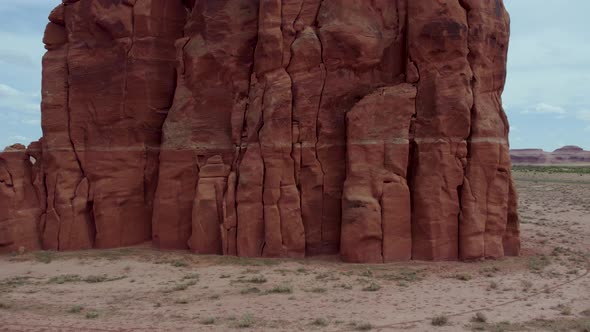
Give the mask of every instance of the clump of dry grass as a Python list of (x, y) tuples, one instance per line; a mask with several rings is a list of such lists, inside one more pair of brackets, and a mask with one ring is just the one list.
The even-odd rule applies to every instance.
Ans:
[(449, 320), (447, 316), (443, 315), (439, 315), (434, 317), (431, 319), (431, 325), (436, 326), (444, 326), (448, 324)]
[(535, 256), (530, 259), (528, 265), (530, 270), (534, 272), (539, 272), (543, 271), (546, 267), (550, 265), (551, 263), (550, 259), (546, 256)]
[(361, 290), (369, 292), (375, 292), (380, 290), (381, 288), (382, 287), (378, 284), (374, 282), (371, 282)]
[(362, 322), (358, 323), (353, 323), (351, 324), (354, 330), (359, 331), (369, 331), (373, 329), (373, 325), (371, 323), (365, 322)]
[(325, 327), (329, 325), (329, 321), (323, 318), (315, 318), (311, 323), (311, 325), (321, 327)]
[(85, 317), (88, 319), (95, 319), (99, 317), (99, 316), (98, 312), (94, 311), (90, 311), (86, 313)]
[(266, 291), (267, 294), (291, 294), (293, 291), (292, 286), (291, 286), (287, 284), (280, 284), (275, 286), (269, 290)]
[(487, 322), (487, 318), (486, 315), (481, 312), (477, 312), (472, 318), (471, 321), (474, 322), (479, 323), (483, 323)]
[(203, 325), (211, 325), (215, 324), (216, 320), (216, 319), (212, 317), (208, 317), (200, 320), (199, 323)]

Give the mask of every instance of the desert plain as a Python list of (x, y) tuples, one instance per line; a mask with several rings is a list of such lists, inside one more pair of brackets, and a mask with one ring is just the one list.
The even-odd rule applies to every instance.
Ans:
[(544, 166), (533, 167), (519, 166), (513, 170), (518, 191), (523, 251), (520, 257), (472, 262), (413, 262), (377, 265), (344, 264), (335, 257), (318, 257), (306, 260), (278, 260), (194, 255), (187, 252), (156, 251), (149, 244), (121, 249), (71, 252), (21, 252), (0, 256), (0, 331), (307, 331), (590, 331), (590, 167)]

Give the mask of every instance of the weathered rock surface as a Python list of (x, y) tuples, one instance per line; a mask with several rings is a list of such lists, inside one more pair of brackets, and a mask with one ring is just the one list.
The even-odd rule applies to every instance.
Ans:
[(411, 201), (407, 178), (410, 147), (410, 127), (415, 114), (416, 88), (409, 84), (401, 84), (396, 86), (380, 89), (362, 99), (347, 114), (347, 150), (348, 158), (347, 178), (344, 185), (341, 255), (349, 260), (363, 262), (388, 262), (411, 259), (412, 255)]
[(578, 146), (565, 146), (552, 152), (546, 152), (541, 149), (516, 149), (510, 150), (510, 156), (513, 164), (520, 165), (553, 165), (566, 164), (570, 165), (583, 164), (590, 164), (590, 151), (586, 151)]
[(154, 0), (120, 1), (70, 1), (58, 6), (51, 14), (44, 40), (48, 50), (43, 60), (43, 81), (42, 122), (44, 134), (43, 151), (48, 206), (43, 237), (43, 247), (50, 249), (64, 249), (103, 248), (130, 245), (151, 239), (152, 202), (157, 182), (158, 158), (162, 123), (171, 104), (175, 88), (175, 40), (181, 37), (186, 15), (185, 7), (178, 1)]
[(13, 145), (0, 152), (0, 253), (4, 253), (23, 249), (28, 250), (40, 250), (40, 240), (39, 236), (41, 216), (44, 210), (43, 205), (45, 197), (44, 193), (37, 191), (43, 186), (35, 186), (38, 182), (39, 168), (38, 164), (33, 165), (31, 160), (36, 161), (38, 154), (33, 150), (37, 148), (36, 144), (32, 144), (28, 151), (23, 145)]
[[(298, 257), (340, 253), (345, 261), (378, 263), (413, 259), (432, 260), (495, 258), (520, 253), (516, 192), (511, 183), (507, 120), (501, 106), (509, 35), (509, 18), (501, 1), (459, 0), (225, 0), (221, 1), (141, 0), (67, 0), (51, 13), (44, 40), (48, 51), (44, 59), (42, 157), (36, 182), (27, 183), (32, 188), (47, 188), (37, 205), (42, 214), (37, 223), (43, 248), (60, 250), (125, 246), (151, 239), (158, 248), (187, 249), (203, 254), (276, 257)], [(10, 213), (21, 208), (13, 203)]]

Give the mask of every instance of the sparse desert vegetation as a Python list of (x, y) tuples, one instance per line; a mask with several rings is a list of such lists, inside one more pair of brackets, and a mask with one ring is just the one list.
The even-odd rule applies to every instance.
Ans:
[(585, 174), (590, 174), (590, 166), (567, 166), (555, 165), (547, 166), (541, 165), (537, 166), (533, 166), (515, 165), (512, 170), (519, 173), (536, 173), (559, 174), (563, 173), (568, 174), (576, 174), (580, 175)]
[(147, 245), (130, 248), (76, 252), (53, 252), (47, 251), (0, 256), (0, 331), (131, 331), (150, 331), (157, 326), (158, 331), (495, 331), (590, 331), (590, 281), (588, 274), (590, 223), (590, 174), (570, 170), (559, 172), (553, 168), (517, 169), (515, 177), (520, 196), (520, 208), (523, 257), (473, 263), (441, 262), (437, 263), (415, 262), (378, 265), (342, 264), (333, 257), (320, 257), (310, 260), (263, 259), (193, 255), (187, 252), (155, 251)]

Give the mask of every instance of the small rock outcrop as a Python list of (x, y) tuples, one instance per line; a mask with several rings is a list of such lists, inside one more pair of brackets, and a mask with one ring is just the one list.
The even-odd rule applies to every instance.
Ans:
[[(44, 40), (48, 52), (43, 59), (43, 136), (38, 164), (20, 165), (31, 190), (38, 192), (36, 230), (42, 248), (60, 250), (127, 246), (149, 240), (158, 248), (191, 250), (196, 253), (264, 257), (300, 257), (340, 253), (344, 261), (370, 263), (416, 260), (446, 260), (496, 258), (520, 253), (516, 192), (511, 181), (507, 121), (500, 98), (504, 87), (509, 34), (509, 18), (502, 1), (460, 0), (200, 0), (66, 0), (51, 13)], [(5, 209), (9, 214), (24, 208), (17, 201)], [(8, 235), (19, 222), (0, 224)]]

